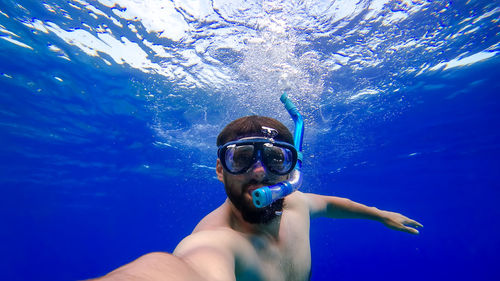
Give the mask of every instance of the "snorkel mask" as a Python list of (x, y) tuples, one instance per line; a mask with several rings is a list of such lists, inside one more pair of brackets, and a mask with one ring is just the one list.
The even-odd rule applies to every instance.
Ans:
[[(273, 138), (265, 137), (251, 137), (229, 142), (219, 147), (218, 152), (218, 157), (222, 165), (226, 171), (232, 174), (242, 174), (248, 172), (258, 161), (269, 171), (276, 175), (285, 175), (290, 173), (294, 168), (296, 164), (298, 155), (294, 146), (288, 143), (274, 140)], [(264, 130), (273, 130), (277, 133), (273, 128), (263, 127), (263, 133), (268, 132)]]
[(302, 182), (301, 170), (302, 164), (302, 143), (304, 128), (302, 118), (296, 107), (291, 101), (284, 92), (280, 99), (295, 123), (294, 142), (294, 146), (286, 142), (278, 141), (273, 138), (278, 135), (278, 131), (272, 128), (262, 126), (262, 137), (248, 137), (229, 142), (218, 147), (218, 156), (221, 164), (227, 172), (236, 175), (246, 173), (258, 162), (266, 168), (266, 170), (276, 175), (285, 175), (290, 174), (289, 180), (285, 181), (269, 186), (264, 186), (253, 191), (252, 198), (254, 205), (258, 208), (266, 207), (275, 201), (289, 195), (300, 187)]
[(219, 147), (217, 153), (222, 165), (226, 171), (232, 174), (239, 174), (246, 173), (255, 163), (260, 162), (270, 172), (277, 175), (286, 175), (291, 173), (289, 180), (280, 182), (276, 184), (259, 188), (252, 192), (252, 200), (256, 208), (263, 208), (297, 190), (302, 185), (302, 176), (300, 171), (302, 167), (302, 139), (304, 132), (304, 125), (302, 117), (295, 106), (285, 93), (279, 98), (283, 104), (295, 123), (294, 141), (294, 145), (284, 142), (273, 140), (278, 133), (274, 128), (262, 127), (262, 134), (266, 137), (251, 137), (229, 142)]

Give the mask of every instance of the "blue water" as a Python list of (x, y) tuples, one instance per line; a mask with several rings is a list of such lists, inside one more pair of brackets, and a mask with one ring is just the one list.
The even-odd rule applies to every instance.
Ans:
[(372, 221), (316, 219), (311, 225), (312, 280), (497, 280), (500, 244), (498, 237), (500, 153), (499, 4), (494, 1), (214, 1), (151, 1), (147, 10), (129, 1), (0, 1), (0, 155), (0, 252), (1, 280), (78, 280), (99, 276), (150, 251), (172, 251), (202, 217), (226, 200), (222, 184), (215, 179), (216, 136), (224, 125), (235, 118), (250, 114), (274, 116), (290, 127), (294, 126), (279, 102), (282, 89), (288, 90), (306, 119), (304, 191), (346, 197), (378, 208), (400, 212), (424, 224), (419, 236), (396, 232)]

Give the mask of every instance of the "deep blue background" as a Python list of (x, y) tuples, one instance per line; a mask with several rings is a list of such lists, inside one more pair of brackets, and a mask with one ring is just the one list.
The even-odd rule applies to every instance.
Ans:
[[(147, 124), (150, 114), (140, 99), (129, 99), (137, 113), (130, 115), (104, 111), (114, 97), (103, 94), (113, 92), (125, 99), (134, 85), (121, 83), (129, 78), (112, 73), (115, 81), (110, 83), (104, 73), (91, 77), (93, 85), (68, 85), (74, 93), (80, 86), (89, 95), (82, 98), (65, 88), (44, 87), (49, 93), (37, 94), (23, 86), (2, 77), (2, 106), (1, 171), (3, 196), (0, 209), (2, 216), (1, 238), (3, 251), (1, 266), (5, 280), (75, 280), (101, 275), (150, 251), (171, 251), (204, 215), (224, 200), (223, 189), (210, 172), (200, 173), (189, 172), (199, 152), (151, 145), (156, 138)], [(331, 155), (331, 145), (343, 141), (341, 132), (323, 134), (309, 145), (311, 152), (326, 156), (307, 161), (317, 161), (310, 176), (306, 173), (306, 191), (343, 196), (381, 208), (400, 212), (418, 220), (425, 225), (418, 236), (392, 231), (374, 222), (319, 219), (312, 222), (313, 280), (398, 280), (402, 278), (409, 280), (494, 280), (500, 277), (496, 268), (499, 245), (497, 219), (500, 213), (497, 207), (499, 160), (499, 90), (497, 61), (493, 60), (442, 75), (424, 76), (417, 81), (408, 81), (409, 86), (404, 95), (410, 105), (397, 117), (384, 122), (382, 111), (349, 128), (364, 136), (362, 151), (347, 157)], [(173, 168), (174, 172), (131, 170), (141, 162), (164, 164)], [(420, 82), (430, 85), (444, 85), (441, 89), (412, 90), (411, 86)], [(20, 67), (9, 69), (10, 73), (41, 67), (33, 60)], [(66, 78), (77, 74), (73, 68), (60, 64)], [(96, 109), (79, 114), (76, 106)], [(41, 133), (59, 134), (59, 138), (51, 138)], [(25, 129), (31, 123), (37, 132)], [(81, 163), (100, 163), (87, 166)], [(312, 187), (309, 183), (322, 183)]]
[[(316, 280), (334, 279), (331, 274), (343, 280), (395, 280), (403, 278), (409, 280), (495, 280), (500, 277), (496, 267), (500, 245), (496, 220), (499, 216), (498, 201), (500, 195), (498, 178), (500, 150), (498, 84), (495, 62), (490, 62), (442, 75), (429, 76), (421, 79), (428, 85), (446, 85), (445, 89), (421, 91), (408, 91), (412, 106), (397, 119), (377, 126), (364, 128), (365, 133), (373, 136), (371, 143), (367, 143), (368, 149), (358, 156), (358, 161), (368, 161), (366, 165), (349, 168), (325, 180), (330, 180), (337, 194), (373, 204), (379, 207), (399, 211), (420, 221), (425, 226), (418, 237), (387, 231), (375, 223), (363, 223), (352, 221), (323, 221), (313, 223), (312, 238), (313, 252), (317, 255), (314, 264), (318, 269), (315, 273)], [(417, 153), (410, 157), (404, 157), (412, 153)], [(473, 81), (484, 81), (478, 84)]]

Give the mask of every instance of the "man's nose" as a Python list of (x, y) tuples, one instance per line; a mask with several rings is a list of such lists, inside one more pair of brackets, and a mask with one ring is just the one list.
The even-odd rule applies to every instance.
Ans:
[(266, 173), (267, 172), (265, 167), (262, 163), (261, 160), (258, 160), (252, 165), (250, 169), (250, 173), (252, 177), (253, 178), (259, 181), (263, 179), (265, 177)]

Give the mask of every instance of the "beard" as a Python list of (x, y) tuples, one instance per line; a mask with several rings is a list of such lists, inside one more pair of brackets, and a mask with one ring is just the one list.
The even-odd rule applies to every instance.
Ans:
[[(275, 218), (281, 215), (282, 210), (283, 212), (284, 199), (279, 199), (275, 201), (268, 206), (262, 208), (258, 208), (254, 206), (253, 202), (248, 200), (248, 190), (249, 186), (253, 185), (257, 185), (259, 182), (253, 180), (247, 183), (240, 188), (235, 187), (231, 186), (231, 184), (224, 176), (224, 182), (227, 196), (240, 213), (245, 221), (252, 224), (267, 224)], [(266, 182), (260, 182), (262, 184), (267, 185), (271, 185)], [(236, 189), (240, 192), (235, 192)]]
[(235, 206), (241, 213), (244, 220), (252, 224), (266, 224), (268, 223), (280, 215), (283, 209), (283, 204), (284, 200), (283, 198), (275, 201), (268, 206), (261, 208), (252, 207), (248, 208), (245, 204), (237, 205), (232, 201)]

